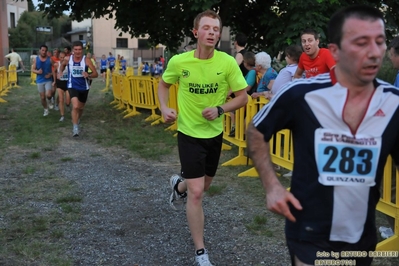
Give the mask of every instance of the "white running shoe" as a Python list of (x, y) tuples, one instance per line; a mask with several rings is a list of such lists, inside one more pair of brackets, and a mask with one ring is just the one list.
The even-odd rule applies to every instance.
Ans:
[(50, 102), (48, 102), (48, 107), (49, 109), (53, 109), (54, 107), (54, 105)]
[(176, 210), (180, 210), (184, 209), (185, 201), (186, 203), (187, 194), (186, 192), (182, 194), (179, 194), (175, 189), (176, 184), (177, 184), (183, 181), (181, 177), (177, 175), (172, 175), (170, 179), (170, 184), (172, 191), (169, 201), (169, 203), (172, 209)]
[(64, 120), (64, 116), (61, 116), (60, 120), (59, 118), (59, 122), (63, 122)]
[(44, 116), (48, 116), (49, 114), (49, 110), (48, 109), (44, 109), (43, 117)]
[(289, 172), (283, 175), (283, 177), (292, 177), (292, 171)]
[(79, 128), (78, 127), (74, 127), (73, 130), (73, 137), (78, 137), (79, 135)]
[(55, 105), (54, 110), (59, 111), (59, 109), (58, 105)]
[(393, 230), (389, 227), (380, 226), (379, 229), (380, 234), (381, 232), (381, 237), (384, 239), (386, 239), (394, 235), (394, 234)]
[(208, 252), (205, 248), (204, 254), (198, 255), (196, 253), (195, 260), (194, 266), (213, 266), (209, 259)]

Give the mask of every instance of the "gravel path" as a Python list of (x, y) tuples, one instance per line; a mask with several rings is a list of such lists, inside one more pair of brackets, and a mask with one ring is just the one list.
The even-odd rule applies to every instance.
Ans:
[[(130, 154), (120, 150), (105, 148), (86, 142), (84, 137), (77, 139), (66, 137), (57, 151), (60, 157), (73, 156), (73, 160), (64, 163), (58, 170), (59, 174), (78, 183), (84, 195), (82, 210), (84, 214), (82, 219), (72, 225), (73, 230), (67, 236), (72, 243), (69, 253), (75, 260), (75, 265), (135, 265), (140, 266), (171, 265), (192, 265), (194, 250), (187, 224), (184, 211), (174, 211), (166, 204), (170, 191), (168, 185), (169, 177), (179, 169), (177, 156), (171, 157), (166, 161), (152, 162), (137, 158), (132, 158)], [(206, 244), (212, 261), (215, 265), (290, 265), (282, 234), (281, 218), (278, 222), (279, 227), (273, 237), (258, 236), (248, 231), (245, 227), (258, 212), (264, 212), (263, 206), (252, 207), (246, 195), (238, 194), (234, 187), (229, 185), (221, 195), (210, 197), (205, 195), (204, 206), (206, 220), (205, 231)]]

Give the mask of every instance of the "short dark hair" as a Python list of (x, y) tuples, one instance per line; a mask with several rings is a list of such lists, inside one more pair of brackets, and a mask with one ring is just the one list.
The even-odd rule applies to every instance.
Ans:
[(394, 48), (392, 49), (394, 49), (394, 53), (397, 55), (399, 55), (399, 36), (395, 36), (397, 37), (393, 38), (389, 44), (388, 49)]
[(373, 7), (366, 5), (361, 4), (357, 5), (352, 5), (341, 9), (334, 13), (331, 18), (328, 25), (328, 35), (330, 43), (336, 44), (339, 48), (342, 37), (342, 29), (345, 22), (348, 18), (356, 18), (362, 20), (369, 20), (374, 21), (380, 19), (384, 22), (384, 18), (382, 13), (377, 9)]
[(247, 42), (247, 37), (246, 35), (242, 33), (238, 33), (235, 37), (235, 40), (239, 46), (243, 47), (246, 46)]
[(42, 44), (39, 49), (41, 50), (43, 48), (47, 49), (45, 50), (48, 51), (48, 46), (47, 46), (43, 44)]
[(255, 54), (252, 52), (248, 51), (244, 53), (243, 57), (243, 61), (249, 65), (250, 66), (255, 67)]
[(79, 46), (83, 48), (83, 43), (80, 41), (75, 41), (72, 43), (72, 47), (74, 47)]
[(303, 52), (301, 47), (298, 45), (289, 45), (285, 50), (285, 54), (289, 56), (289, 58), (295, 62), (299, 63), (299, 59), (302, 53)]
[(300, 38), (301, 36), (301, 39), (304, 34), (309, 34), (314, 36), (315, 40), (318, 40), (319, 38), (319, 34), (316, 30), (309, 28), (306, 29), (301, 32)]
[(71, 52), (71, 47), (70, 46), (66, 46), (63, 48), (68, 50), (68, 52)]

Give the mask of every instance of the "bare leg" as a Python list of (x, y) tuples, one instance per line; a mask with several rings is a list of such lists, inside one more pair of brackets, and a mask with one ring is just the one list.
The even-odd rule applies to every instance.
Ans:
[(203, 196), (205, 190), (208, 190), (210, 185), (212, 181), (211, 177), (206, 176), (206, 177), (197, 178), (193, 179), (187, 179), (179, 184), (179, 191), (183, 192), (184, 185), (187, 187), (187, 196), (186, 211), (187, 219), (191, 234), (194, 244), (196, 250), (201, 249), (205, 247), (204, 242), (204, 216), (202, 204)]
[(58, 88), (57, 87), (58, 94), (57, 99), (58, 97), (58, 104), (61, 117), (62, 115), (63, 117), (65, 113), (64, 102), (64, 91), (62, 89)]

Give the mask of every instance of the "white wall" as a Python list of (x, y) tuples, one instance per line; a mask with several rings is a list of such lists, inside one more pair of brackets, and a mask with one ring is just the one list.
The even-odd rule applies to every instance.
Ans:
[(14, 13), (15, 15), (15, 26), (17, 26), (19, 18), (23, 12), (28, 10), (28, 5), (26, 0), (24, 1), (20, 1), (16, 2), (12, 0), (7, 0), (7, 18), (8, 28), (12, 27), (11, 26), (10, 13)]

